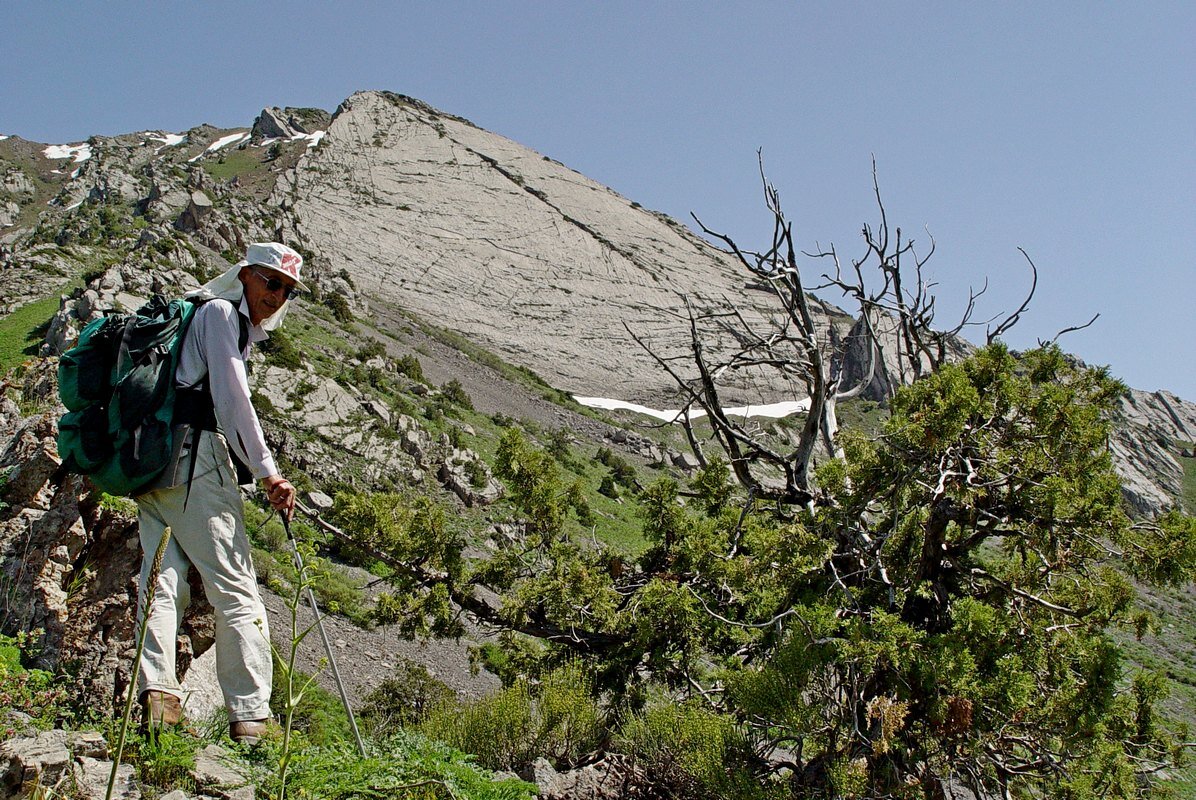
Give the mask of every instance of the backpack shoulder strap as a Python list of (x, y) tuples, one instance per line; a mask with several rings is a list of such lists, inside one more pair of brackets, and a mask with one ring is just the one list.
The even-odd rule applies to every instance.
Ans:
[(211, 298), (197, 298), (191, 301), (197, 305), (212, 302), (223, 302), (228, 303), (232, 307), (238, 321), (239, 328), (238, 337), (238, 349), (243, 353), (248, 344), (250, 332), (249, 329), (249, 323), (245, 316), (241, 314), (237, 305), (232, 301), (222, 297), (215, 297)]

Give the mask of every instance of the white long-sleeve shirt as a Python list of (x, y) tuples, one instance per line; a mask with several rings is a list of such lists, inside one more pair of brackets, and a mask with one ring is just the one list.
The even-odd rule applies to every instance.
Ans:
[[(261, 426), (250, 400), (246, 361), (250, 345), (269, 338), (262, 326), (250, 324), (247, 304), (242, 296), (235, 311), (231, 303), (218, 300), (205, 302), (197, 308), (181, 350), (176, 375), (176, 385), (180, 387), (196, 386), (207, 374), (217, 422), (231, 449), (249, 468), (256, 480), (278, 473), (277, 467), (265, 441)], [(250, 336), (244, 350), (238, 348), (241, 324), (238, 315), (245, 317)]]

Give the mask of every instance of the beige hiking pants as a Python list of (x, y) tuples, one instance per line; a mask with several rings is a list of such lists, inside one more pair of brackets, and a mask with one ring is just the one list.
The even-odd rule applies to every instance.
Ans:
[[(194, 564), (214, 611), (217, 674), (231, 722), (269, 718), (272, 664), (266, 613), (259, 594), (245, 529), (241, 495), (225, 439), (220, 434), (205, 432), (198, 434), (198, 453), (189, 495), (186, 484), (151, 491), (138, 497), (140, 534), (143, 556), (138, 597), (144, 598), (151, 565), (165, 527), (173, 532), (163, 559), (150, 614), (137, 691), (158, 690), (182, 697), (176, 671), (176, 635), (190, 597), (186, 571)], [(145, 604), (139, 599), (139, 625)]]

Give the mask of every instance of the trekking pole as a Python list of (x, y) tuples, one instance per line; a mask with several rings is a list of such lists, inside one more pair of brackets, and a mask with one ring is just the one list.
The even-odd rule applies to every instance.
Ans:
[(295, 564), (299, 572), (299, 578), (303, 583), (312, 612), (327, 654), (333, 677), (336, 684), (352, 730), (360, 755), (366, 758), (366, 752), (345, 687), (340, 676), (332, 646), (326, 632), (313, 590), (306, 580), (306, 572), (298, 543), (291, 531), (288, 516), (284, 513), (280, 513), (284, 529), (293, 548)]

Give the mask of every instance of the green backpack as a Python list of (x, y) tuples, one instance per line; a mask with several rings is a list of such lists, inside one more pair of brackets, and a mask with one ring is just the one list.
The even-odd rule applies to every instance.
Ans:
[(61, 356), (58, 368), (59, 396), (68, 411), (59, 421), (58, 448), (65, 470), (87, 475), (98, 488), (111, 495), (134, 495), (150, 485), (167, 468), (172, 452), (172, 422), (175, 394), (175, 374), (182, 342), (198, 304), (185, 298), (168, 301), (156, 295), (144, 306), (133, 314), (114, 314), (90, 323), (82, 330), (76, 346)]

